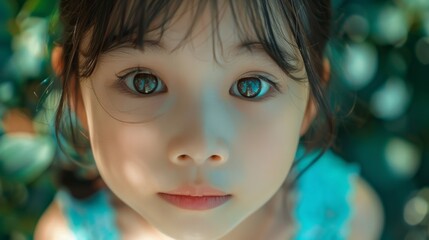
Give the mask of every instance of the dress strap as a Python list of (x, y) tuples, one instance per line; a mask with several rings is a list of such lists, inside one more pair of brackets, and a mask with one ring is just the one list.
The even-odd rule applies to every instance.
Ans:
[(120, 234), (116, 224), (116, 214), (109, 201), (110, 197), (108, 192), (105, 190), (100, 190), (92, 196), (83, 200), (74, 199), (67, 190), (59, 190), (56, 195), (56, 199), (60, 204), (60, 206), (68, 223), (70, 229), (76, 240), (89, 240), (98, 239), (115, 240), (119, 239)]

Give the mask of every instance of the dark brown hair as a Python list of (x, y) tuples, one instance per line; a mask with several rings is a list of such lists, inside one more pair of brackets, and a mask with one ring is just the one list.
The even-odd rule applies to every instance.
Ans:
[[(150, 31), (159, 31), (159, 41), (173, 18), (183, 4), (190, 4), (184, 7), (193, 11), (195, 21), (208, 5), (212, 13), (212, 28), (215, 33), (219, 19), (219, 4), (228, 4), (233, 14), (239, 32), (239, 36), (245, 40), (251, 32), (262, 45), (264, 49), (283, 71), (297, 81), (306, 80), (293, 75), (298, 71), (297, 58), (281, 44), (278, 33), (287, 28), (292, 34), (293, 42), (292, 47), (298, 50), (302, 57), (310, 86), (310, 94), (315, 103), (318, 110), (318, 117), (312, 128), (305, 136), (304, 143), (308, 149), (318, 148), (326, 150), (333, 143), (334, 131), (333, 118), (326, 95), (326, 89), (323, 85), (323, 65), (324, 53), (331, 30), (331, 4), (329, 0), (310, 1), (306, 0), (233, 0), (220, 1), (212, 0), (191, 1), (171, 0), (91, 0), (62, 0), (60, 4), (60, 18), (62, 26), (62, 35), (58, 42), (63, 48), (62, 60), (65, 64), (59, 77), (62, 81), (62, 94), (59, 107), (56, 115), (56, 124), (57, 134), (61, 134), (61, 127), (64, 121), (63, 116), (66, 111), (70, 111), (70, 100), (73, 99), (70, 93), (79, 92), (79, 78), (91, 76), (100, 55), (125, 43), (130, 43), (134, 46), (144, 48), (146, 33)], [(90, 33), (90, 39), (87, 49), (82, 49), (81, 40)], [(72, 134), (71, 140), (73, 145), (78, 148), (77, 138)], [(182, 43), (190, 36), (194, 26), (190, 24), (188, 33)], [(213, 40), (216, 40), (216, 34), (213, 34)], [(83, 55), (85, 59), (78, 59)]]

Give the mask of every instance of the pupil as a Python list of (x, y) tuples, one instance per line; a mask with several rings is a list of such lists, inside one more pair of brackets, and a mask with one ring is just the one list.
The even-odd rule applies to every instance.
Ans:
[(242, 95), (247, 98), (251, 98), (258, 95), (261, 90), (261, 83), (260, 79), (254, 78), (247, 78), (239, 80), (238, 85), (238, 89), (241, 95)]
[(152, 93), (156, 88), (158, 84), (157, 79), (156, 77), (150, 74), (142, 73), (136, 75), (134, 81), (134, 86), (135, 88), (139, 93), (148, 94)]

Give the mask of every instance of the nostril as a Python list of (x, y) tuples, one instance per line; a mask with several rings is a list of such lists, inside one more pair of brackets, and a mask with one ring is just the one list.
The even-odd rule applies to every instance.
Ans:
[(188, 163), (189, 160), (192, 160), (199, 164), (204, 162), (207, 160), (218, 163), (221, 163), (223, 159), (219, 154), (212, 155), (208, 158), (191, 158), (189, 155), (185, 154), (181, 154), (176, 157), (176, 161), (175, 162), (179, 164), (184, 164)]

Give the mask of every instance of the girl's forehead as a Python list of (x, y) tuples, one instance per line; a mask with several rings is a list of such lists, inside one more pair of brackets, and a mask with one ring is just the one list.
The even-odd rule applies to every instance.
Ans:
[[(258, 1), (158, 1), (168, 3), (151, 8), (145, 5), (140, 5), (141, 1), (134, 0), (126, 4), (122, 1), (118, 1), (112, 13), (108, 16), (106, 30), (100, 34), (100, 30), (103, 26), (103, 22), (96, 22), (82, 40), (80, 47), (83, 56), (91, 54), (85, 54), (86, 51), (91, 52), (101, 39), (103, 46), (100, 55), (110, 52), (118, 48), (128, 47), (141, 49), (157, 47), (165, 50), (174, 51), (186, 47), (197, 48), (202, 45), (210, 45), (215, 58), (220, 56), (224, 57), (242, 50), (256, 50), (272, 56), (274, 51), (284, 53), (283, 57), (291, 62), (301, 62), (301, 56), (295, 42), (295, 38), (287, 20), (277, 5), (281, 1), (273, 1), (265, 2), (267, 9), (262, 9)], [(153, 1), (154, 5), (159, 2)], [(98, 31), (98, 35), (93, 33)]]
[[(261, 11), (261, 9), (256, 9), (249, 7), (251, 1), (210, 1), (206, 0), (198, 1), (176, 1), (176, 3), (171, 3), (148, 12), (141, 6), (138, 3), (143, 1), (134, 0), (129, 1), (119, 1), (118, 5), (112, 13), (106, 30), (105, 37), (106, 42), (112, 44), (126, 42), (135, 43), (137, 36), (142, 35), (143, 41), (150, 40), (150, 42), (163, 40), (165, 42), (179, 42), (177, 47), (190, 41), (194, 44), (204, 43), (207, 41), (216, 41), (221, 45), (227, 42), (259, 42), (261, 37), (270, 25), (281, 25), (280, 29), (276, 28), (271, 29), (277, 37), (280, 45), (286, 47), (295, 41), (287, 22), (280, 22), (275, 15), (279, 12), (273, 9), (267, 13), (255, 13), (256, 10)], [(86, 35), (82, 45), (88, 45), (93, 31), (89, 31)], [(95, 23), (94, 29), (103, 23)], [(147, 1), (149, 5), (155, 1)], [(142, 16), (140, 19), (132, 16)], [(129, 2), (125, 5), (123, 2)]]
[[(166, 48), (172, 50), (177, 49), (185, 45), (190, 46), (197, 47), (208, 43), (224, 45), (228, 46), (239, 41), (240, 39), (239, 35), (237, 34), (238, 30), (230, 12), (224, 9), (219, 14), (219, 16), (212, 16), (213, 12), (210, 11), (209, 7), (202, 11), (199, 16), (195, 16), (189, 8), (190, 7), (181, 9), (182, 13), (178, 13), (174, 17), (163, 29), (157, 28), (150, 30), (145, 33), (145, 39), (151, 41), (155, 41), (159, 40), (160, 44)], [(254, 34), (248, 34), (247, 38), (252, 39), (255, 41), (257, 40)], [(217, 22), (213, 22), (217, 18)]]
[(184, 8), (182, 13), (177, 14), (171, 21), (162, 31), (159, 28), (145, 33), (145, 40), (149, 43), (156, 43), (155, 45), (160, 47), (167, 51), (172, 52), (184, 48), (190, 48), (193, 50), (199, 50), (204, 49), (213, 54), (224, 57), (228, 57), (228, 55), (235, 55), (244, 50), (258, 50), (263, 49), (255, 32), (251, 29), (244, 31), (237, 25), (229, 8), (226, 5), (218, 14), (218, 16), (213, 16), (213, 13), (209, 7), (202, 11), (199, 16), (195, 16), (191, 10)]

